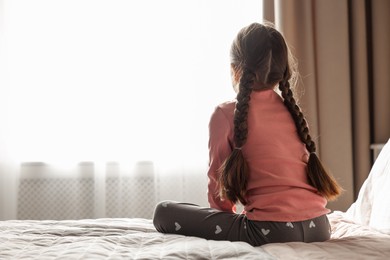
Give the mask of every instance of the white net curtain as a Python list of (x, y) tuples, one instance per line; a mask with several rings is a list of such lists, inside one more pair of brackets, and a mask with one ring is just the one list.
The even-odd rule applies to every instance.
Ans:
[(108, 217), (150, 217), (155, 203), (163, 199), (173, 199), (206, 205), (208, 121), (216, 104), (235, 98), (230, 79), (229, 54), (230, 45), (239, 28), (262, 19), (262, 1), (219, 0), (215, 1), (197, 0), (138, 1), (78, 0), (55, 1), (47, 0), (0, 0), (0, 165), (0, 219), (54, 219)]

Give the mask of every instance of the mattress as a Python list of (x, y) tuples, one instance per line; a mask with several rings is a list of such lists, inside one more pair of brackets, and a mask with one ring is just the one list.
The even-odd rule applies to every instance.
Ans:
[(253, 247), (246, 243), (242, 242), (216, 241), (178, 235), (157, 233), (150, 219), (134, 218), (114, 218), (54, 221), (54, 220), (35, 221), (31, 220), (16, 220), (0, 221), (0, 259), (390, 259), (390, 236), (366, 226), (359, 225), (347, 219), (343, 212), (333, 212), (329, 217), (332, 227), (332, 237), (329, 241), (318, 243), (304, 243), (300, 242), (268, 244), (260, 247)]

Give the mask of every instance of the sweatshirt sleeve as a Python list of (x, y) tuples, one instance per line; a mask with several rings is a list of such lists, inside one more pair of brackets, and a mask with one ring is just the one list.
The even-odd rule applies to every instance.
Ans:
[(232, 134), (232, 120), (234, 119), (229, 120), (220, 107), (217, 107), (211, 117), (209, 124), (209, 159), (208, 182), (208, 199), (210, 207), (229, 212), (234, 212), (235, 214), (236, 209), (235, 204), (228, 200), (222, 200), (219, 196), (219, 186), (218, 181), (219, 175), (217, 171), (225, 160), (230, 154), (232, 150), (231, 142), (230, 137)]

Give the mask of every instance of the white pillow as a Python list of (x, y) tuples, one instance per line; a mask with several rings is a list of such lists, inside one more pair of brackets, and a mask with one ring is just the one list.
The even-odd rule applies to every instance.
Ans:
[(374, 163), (369, 175), (363, 184), (361, 188), (357, 199), (346, 212), (346, 216), (352, 219), (354, 222), (372, 227), (386, 234), (390, 234), (390, 138), (381, 151)]

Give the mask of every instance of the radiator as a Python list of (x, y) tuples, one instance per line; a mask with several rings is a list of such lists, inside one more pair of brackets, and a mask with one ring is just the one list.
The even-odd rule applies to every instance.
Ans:
[(35, 220), (48, 219), (58, 220), (63, 219), (82, 219), (106, 217), (113, 218), (132, 218), (136, 217), (145, 218), (151, 218), (157, 202), (167, 199), (193, 203), (207, 207), (207, 180), (205, 171), (175, 171), (176, 173), (157, 174), (152, 162), (138, 162), (132, 173), (122, 174), (119, 163), (108, 163), (104, 168), (104, 173), (100, 172), (93, 163), (80, 163), (75, 170), (64, 171), (60, 174), (44, 163), (24, 163), (21, 167), (21, 176), (18, 188), (18, 196), (17, 219), (31, 219)]

